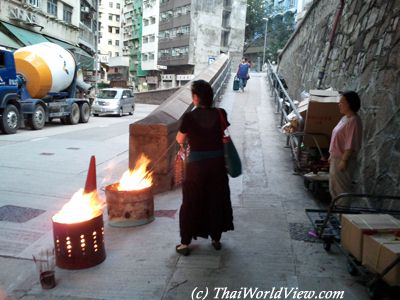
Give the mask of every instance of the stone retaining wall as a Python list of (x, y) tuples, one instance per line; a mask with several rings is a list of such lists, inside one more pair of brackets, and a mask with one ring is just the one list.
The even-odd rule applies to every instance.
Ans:
[[(369, 193), (392, 194), (400, 195), (400, 173), (398, 167), (400, 163), (400, 12), (400, 0), (354, 0), (345, 2), (343, 13), (339, 24), (333, 48), (329, 56), (322, 88), (332, 87), (337, 90), (355, 90), (360, 94), (362, 102), (362, 108), (360, 112), (363, 122), (363, 147), (361, 153), (359, 175), (360, 191)], [(293, 98), (298, 99), (301, 91), (316, 88), (316, 85), (325, 47), (328, 41), (336, 11), (340, 1), (324, 0), (316, 0), (293, 37), (285, 47), (280, 57), (278, 71), (285, 79), (289, 87), (289, 93)]]

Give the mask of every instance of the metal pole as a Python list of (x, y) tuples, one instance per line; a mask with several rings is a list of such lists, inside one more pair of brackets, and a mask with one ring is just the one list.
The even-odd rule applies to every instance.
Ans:
[(99, 26), (99, 0), (97, 0), (96, 3), (96, 23), (95, 42), (95, 52), (96, 50), (95, 57), (95, 97), (98, 93), (98, 75), (99, 59), (98, 51), (99, 35), (100, 31)]
[(263, 18), (266, 22), (265, 28), (264, 39), (263, 53), (262, 66), (264, 65), (265, 61), (266, 44), (267, 38), (268, 22), (268, 18)]

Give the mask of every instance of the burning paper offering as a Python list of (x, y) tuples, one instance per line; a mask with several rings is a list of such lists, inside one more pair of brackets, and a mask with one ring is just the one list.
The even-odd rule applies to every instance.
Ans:
[(150, 160), (146, 156), (142, 154), (137, 161), (133, 170), (130, 169), (125, 172), (122, 176), (117, 189), (121, 191), (141, 190), (150, 187), (153, 183), (152, 172), (147, 170), (148, 164), (149, 166)]

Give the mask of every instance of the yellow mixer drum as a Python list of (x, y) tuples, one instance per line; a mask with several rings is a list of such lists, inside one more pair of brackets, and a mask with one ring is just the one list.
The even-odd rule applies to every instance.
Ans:
[(20, 48), (14, 54), (17, 73), (22, 74), (26, 81), (27, 89), (32, 98), (42, 98), (50, 92), (60, 92), (67, 88), (72, 82), (74, 75), (76, 63), (74, 57), (69, 51), (54, 43), (47, 42)]

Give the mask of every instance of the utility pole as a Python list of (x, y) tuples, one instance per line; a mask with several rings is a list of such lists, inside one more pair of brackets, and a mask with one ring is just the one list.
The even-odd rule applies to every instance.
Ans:
[(99, 29), (99, 0), (97, 0), (96, 3), (96, 22), (95, 41), (95, 52), (96, 50), (95, 57), (95, 98), (98, 93), (98, 74), (99, 62), (98, 47), (100, 30)]
[[(268, 22), (269, 19), (264, 17), (263, 20), (265, 20), (266, 26), (265, 24), (264, 40), (263, 53), (262, 66), (264, 65), (265, 61), (266, 44), (267, 38)], [(261, 68), (262, 70), (262, 67)]]

